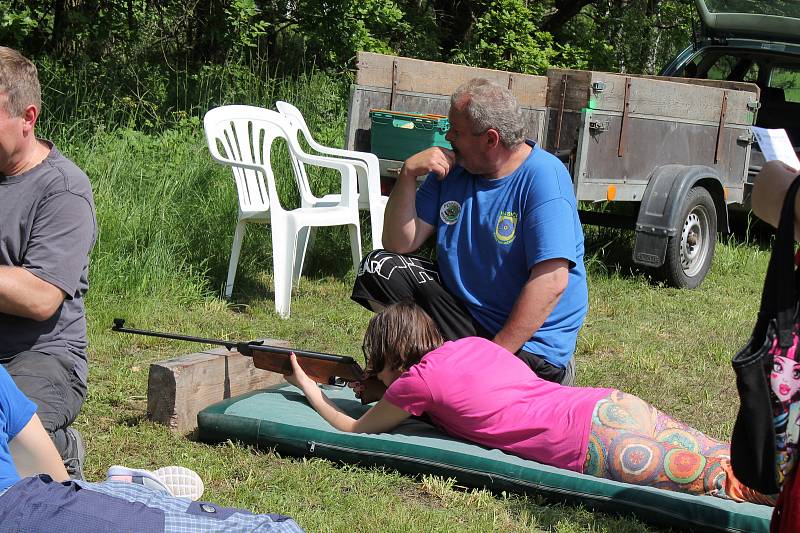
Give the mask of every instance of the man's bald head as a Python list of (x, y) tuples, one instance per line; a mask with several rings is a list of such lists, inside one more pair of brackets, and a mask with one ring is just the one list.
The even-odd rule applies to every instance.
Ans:
[(509, 90), (489, 80), (481, 78), (475, 78), (459, 86), (451, 97), (451, 107), (465, 114), (472, 124), (474, 134), (479, 134), (494, 128), (498, 133), (502, 144), (508, 148), (513, 148), (523, 142), (525, 137), (525, 123), (521, 109), (516, 99)]

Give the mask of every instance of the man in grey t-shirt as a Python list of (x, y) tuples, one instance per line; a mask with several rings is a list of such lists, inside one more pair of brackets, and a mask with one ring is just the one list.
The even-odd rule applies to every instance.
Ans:
[(20, 389), (37, 404), (37, 412), (71, 474), (76, 477), (82, 477), (83, 443), (80, 434), (70, 425), (76, 418), (85, 398), (88, 369), (86, 357), (87, 340), (83, 297), (88, 289), (88, 256), (96, 236), (95, 210), (89, 178), (49, 142), (35, 138), (34, 129), (41, 107), (41, 93), (37, 71), (33, 63), (14, 50), (0, 46), (0, 359)]

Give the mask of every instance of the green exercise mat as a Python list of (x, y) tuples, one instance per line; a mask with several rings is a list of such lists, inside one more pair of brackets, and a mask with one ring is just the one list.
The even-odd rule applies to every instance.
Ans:
[[(588, 507), (608, 512), (633, 513), (645, 521), (668, 526), (732, 532), (768, 532), (772, 508), (748, 503), (739, 503), (708, 496), (695, 496), (648, 487), (637, 486), (589, 476), (549, 466), (446, 436), (429, 424), (409, 419), (391, 433), (375, 434), (344, 433), (333, 428), (316, 413), (299, 390), (289, 385), (281, 385), (226, 400), (208, 407), (198, 414), (199, 438), (207, 442), (219, 442), (231, 439), (266, 447), (273, 447), (283, 453), (301, 456), (315, 456), (343, 462), (387, 466), (406, 473), (431, 474), (454, 478), (464, 485), (488, 488), (492, 490), (539, 493), (552, 499), (577, 501)], [(326, 394), (351, 416), (358, 417), (366, 410), (347, 387), (325, 389)]]

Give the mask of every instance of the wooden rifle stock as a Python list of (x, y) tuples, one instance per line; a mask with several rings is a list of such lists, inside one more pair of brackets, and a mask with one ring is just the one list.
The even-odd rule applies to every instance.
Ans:
[(295, 354), (301, 367), (311, 379), (318, 383), (329, 385), (342, 385), (346, 382), (361, 382), (364, 386), (364, 391), (361, 396), (362, 403), (366, 404), (380, 399), (385, 391), (385, 386), (376, 378), (366, 376), (359, 364), (352, 357), (266, 345), (261, 341), (237, 342), (128, 328), (124, 327), (124, 319), (115, 318), (111, 330), (118, 332), (208, 344), (223, 346), (230, 350), (235, 350), (245, 356), (251, 357), (256, 368), (287, 375), (293, 374), (289, 354)]

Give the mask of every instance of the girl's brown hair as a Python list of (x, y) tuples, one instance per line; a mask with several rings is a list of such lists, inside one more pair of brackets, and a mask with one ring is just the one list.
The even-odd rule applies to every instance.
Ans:
[(387, 367), (393, 370), (405, 371), (420, 361), (424, 355), (442, 345), (444, 340), (433, 320), (416, 304), (409, 302), (400, 302), (387, 307), (370, 320), (364, 339), (363, 348), (367, 364), (366, 373), (372, 377)]

